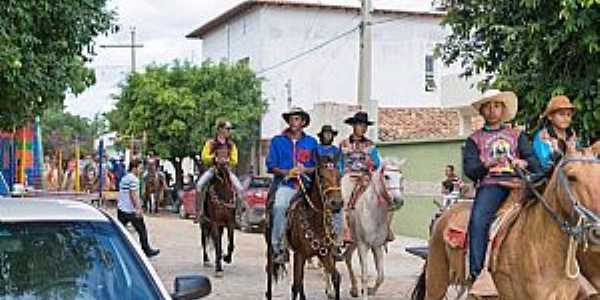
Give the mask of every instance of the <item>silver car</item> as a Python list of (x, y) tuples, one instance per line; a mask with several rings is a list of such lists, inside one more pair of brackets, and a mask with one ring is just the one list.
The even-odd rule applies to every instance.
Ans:
[(106, 213), (83, 202), (66, 200), (53, 200), (0, 198), (0, 299), (12, 300), (21, 299), (103, 299), (111, 300), (164, 299), (196, 299), (208, 295), (211, 289), (210, 281), (206, 277), (198, 275), (183, 276), (175, 278), (175, 294), (169, 295), (155, 271), (140, 248), (116, 219)]

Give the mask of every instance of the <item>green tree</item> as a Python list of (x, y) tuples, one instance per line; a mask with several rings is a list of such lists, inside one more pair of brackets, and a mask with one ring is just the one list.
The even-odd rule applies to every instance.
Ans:
[(260, 119), (266, 108), (266, 103), (261, 96), (260, 79), (244, 64), (229, 65), (224, 63), (217, 64), (206, 62), (200, 66), (193, 65), (188, 62), (175, 61), (172, 65), (155, 65), (147, 67), (144, 72), (131, 75), (121, 86), (121, 93), (115, 96), (117, 108), (107, 114), (111, 129), (118, 132), (120, 136), (140, 138), (146, 134), (146, 150), (151, 150), (172, 162), (176, 171), (176, 185), (181, 188), (183, 178), (181, 162), (184, 157), (192, 157), (199, 163), (196, 158), (205, 140), (214, 135), (214, 124), (217, 119), (223, 117), (232, 121), (237, 127), (234, 137), (238, 144), (242, 155), (249, 153), (252, 142), (258, 140)]
[(600, 30), (600, 1), (588, 0), (520, 0), (463, 0), (454, 2), (444, 22), (453, 30), (439, 50), (442, 57), (446, 63), (461, 63), (466, 69), (465, 75), (484, 74), (494, 74), (482, 82), (482, 87), (493, 86), (504, 89), (512, 89), (519, 95), (520, 109), (517, 120), (533, 128), (550, 97), (557, 94), (564, 94), (570, 97), (578, 109), (574, 125), (584, 140), (600, 135)]
[(96, 150), (94, 147), (94, 141), (104, 130), (104, 119), (97, 117), (93, 120), (79, 116), (73, 115), (58, 108), (51, 108), (44, 112), (41, 122), (42, 124), (42, 139), (44, 143), (44, 152), (47, 154), (54, 154), (58, 150), (62, 150), (64, 157), (72, 157), (74, 154), (74, 142), (77, 137), (79, 139), (81, 155), (93, 154)]
[(0, 127), (6, 129), (31, 120), (50, 106), (63, 103), (66, 92), (79, 94), (95, 82), (95, 73), (83, 65), (93, 57), (93, 38), (101, 34), (116, 31), (117, 27), (112, 26), (115, 16), (114, 12), (105, 7), (107, 0), (68, 0), (58, 1), (36, 0), (6, 0), (0, 6)]

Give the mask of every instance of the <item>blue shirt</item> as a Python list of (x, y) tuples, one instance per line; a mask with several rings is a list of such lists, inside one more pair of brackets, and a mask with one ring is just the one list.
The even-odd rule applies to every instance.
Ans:
[[(316, 165), (316, 161), (313, 153), (316, 149), (318, 144), (317, 140), (313, 137), (303, 133), (302, 137), (294, 143), (285, 132), (272, 138), (268, 155), (266, 161), (266, 166), (269, 173), (273, 173), (273, 169), (276, 168), (288, 170), (300, 164), (307, 168), (314, 168)], [(282, 181), (283, 177), (277, 174), (274, 179), (274, 185)], [(291, 187), (295, 187), (294, 182), (287, 182), (287, 185)]]
[(327, 145), (319, 144), (317, 147), (317, 156), (321, 157), (328, 156), (329, 156), (335, 159), (338, 159), (340, 154), (339, 149), (337, 146), (333, 145)]

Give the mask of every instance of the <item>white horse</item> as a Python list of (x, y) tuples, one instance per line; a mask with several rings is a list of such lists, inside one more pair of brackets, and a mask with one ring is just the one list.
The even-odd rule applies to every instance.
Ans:
[[(351, 288), (350, 293), (352, 297), (358, 297), (357, 281), (352, 266), (352, 258), (354, 251), (357, 249), (361, 266), (361, 293), (364, 300), (368, 299), (368, 295), (374, 295), (384, 281), (383, 250), (388, 234), (388, 224), (393, 216), (390, 207), (399, 207), (403, 205), (404, 181), (401, 168), (405, 161), (397, 162), (390, 160), (386, 160), (381, 165), (379, 169), (371, 175), (371, 179), (362, 195), (356, 200), (354, 208), (348, 209), (347, 221), (354, 243), (350, 245), (346, 253), (346, 262), (351, 282)], [(373, 254), (378, 277), (373, 288), (368, 287), (368, 259), (369, 249)], [(354, 186), (353, 179), (349, 174), (342, 178), (341, 186), (343, 198), (347, 206)]]

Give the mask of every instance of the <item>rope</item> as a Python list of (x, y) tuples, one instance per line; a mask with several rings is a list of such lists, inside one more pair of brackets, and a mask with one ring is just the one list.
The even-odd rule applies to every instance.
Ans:
[[(566, 260), (565, 269), (566, 276), (570, 279), (575, 279), (579, 276), (580, 272), (580, 268), (576, 257), (577, 245), (578, 243), (574, 236), (570, 236), (569, 241)], [(580, 226), (583, 220), (580, 216), (577, 223), (577, 226)]]

